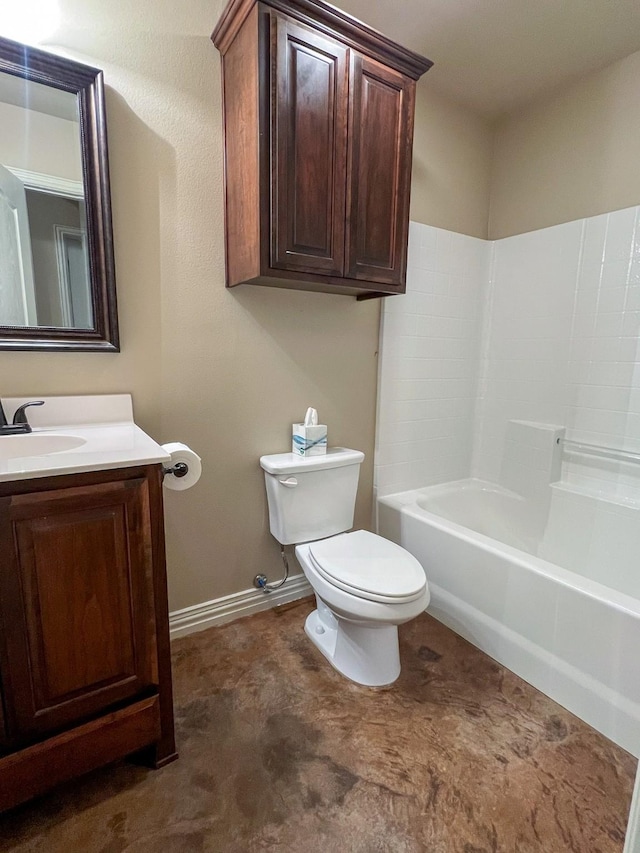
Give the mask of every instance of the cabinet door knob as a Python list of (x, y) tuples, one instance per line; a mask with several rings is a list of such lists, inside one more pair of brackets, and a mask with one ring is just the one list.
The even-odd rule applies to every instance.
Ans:
[(289, 477), (284, 479), (279, 479), (279, 483), (284, 486), (288, 488), (293, 488), (297, 486), (299, 481), (294, 477)]

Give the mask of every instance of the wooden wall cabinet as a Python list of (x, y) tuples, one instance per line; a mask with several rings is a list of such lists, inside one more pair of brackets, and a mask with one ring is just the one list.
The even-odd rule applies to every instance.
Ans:
[(107, 471), (0, 483), (0, 802), (0, 809), (8, 808), (68, 778), (146, 747), (148, 761), (157, 767), (175, 758), (162, 509), (162, 472), (160, 464)]
[(417, 79), (432, 65), (430, 61), (397, 45), (379, 33), (320, 0), (230, 0), (211, 38), (222, 54), (225, 141), (226, 286), (248, 283), (355, 295), (361, 298), (405, 292), (415, 88)]

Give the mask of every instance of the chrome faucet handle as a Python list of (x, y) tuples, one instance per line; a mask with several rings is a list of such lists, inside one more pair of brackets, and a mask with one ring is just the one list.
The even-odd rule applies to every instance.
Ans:
[(28, 432), (32, 430), (27, 420), (26, 409), (32, 406), (41, 406), (45, 404), (45, 401), (39, 400), (41, 401), (30, 401), (20, 406), (15, 412), (13, 418), (13, 426), (24, 426), (28, 428), (24, 430)]

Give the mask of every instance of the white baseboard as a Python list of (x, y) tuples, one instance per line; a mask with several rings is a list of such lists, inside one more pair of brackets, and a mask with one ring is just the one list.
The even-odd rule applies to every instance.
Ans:
[(233, 594), (178, 610), (169, 614), (170, 634), (172, 639), (183, 636), (218, 625), (304, 597), (312, 593), (312, 588), (302, 573), (288, 578), (283, 587), (267, 594), (253, 587)]

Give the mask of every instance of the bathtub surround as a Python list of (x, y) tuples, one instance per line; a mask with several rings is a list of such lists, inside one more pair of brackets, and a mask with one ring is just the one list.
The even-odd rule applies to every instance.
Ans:
[[(378, 496), (473, 475), (496, 483), (509, 476), (510, 421), (532, 422), (566, 428), (568, 437), (597, 444), (640, 450), (640, 208), (636, 207), (496, 241), (491, 243), (412, 222), (406, 297), (386, 301), (382, 320), (375, 481)], [(585, 491), (603, 493), (615, 500), (638, 500), (640, 467), (621, 462), (614, 463), (565, 452), (562, 457), (562, 478)]]
[[(507, 423), (511, 418), (565, 425), (568, 437), (605, 446), (640, 450), (640, 227), (638, 206), (497, 241), (492, 245), (491, 306), (482, 356), (476, 429), (477, 439), (472, 470), (480, 478), (494, 481), (499, 477)], [(637, 501), (640, 487), (640, 467), (563, 453), (563, 479), (583, 488)]]
[(383, 308), (377, 420), (375, 485), (379, 495), (467, 476), (471, 462), (482, 311), (488, 266), (487, 243), (483, 240), (411, 222), (410, 229), (406, 296), (387, 299)]
[(622, 853), (636, 761), (593, 730), (426, 615), (400, 628), (404, 669), (394, 688), (373, 691), (346, 683), (307, 642), (301, 628), (312, 604), (304, 601), (281, 614), (271, 611), (174, 642), (174, 675), (181, 760), (155, 775), (132, 765), (115, 766), (3, 817), (0, 852), (25, 853), (39, 847), (52, 853), (166, 849), (237, 853), (275, 849), (293, 853), (312, 847), (334, 853), (345, 850), (443, 851), (457, 853), (482, 850)]

